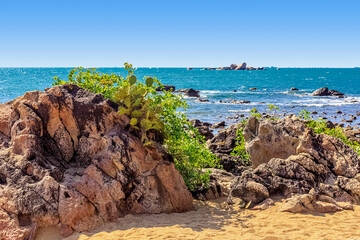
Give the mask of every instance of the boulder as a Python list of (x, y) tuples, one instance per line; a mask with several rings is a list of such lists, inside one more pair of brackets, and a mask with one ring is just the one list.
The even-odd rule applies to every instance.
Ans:
[(209, 99), (205, 99), (199, 98), (195, 101), (200, 102), (209, 102)]
[(312, 212), (321, 213), (330, 213), (345, 210), (353, 210), (353, 206), (351, 204), (343, 202), (337, 202), (332, 198), (326, 195), (322, 195), (317, 193), (312, 189), (308, 194), (299, 194), (285, 200), (284, 204), (281, 205), (279, 211), (283, 212), (302, 213)]
[(216, 123), (212, 125), (212, 128), (217, 129), (215, 128), (225, 127), (226, 124), (225, 121), (221, 121), (221, 122)]
[(214, 137), (214, 136), (211, 129), (210, 131), (210, 128), (211, 124), (204, 122), (201, 121), (197, 119), (193, 119), (189, 120), (190, 124), (197, 129), (198, 129), (198, 133), (203, 136), (204, 136), (204, 140), (206, 141)]
[(238, 124), (234, 124), (228, 127), (229, 128), (219, 130), (217, 135), (213, 138), (207, 141), (207, 144), (206, 142), (208, 148), (215, 153), (221, 153), (230, 154), (236, 145), (237, 130), (241, 128)]
[[(253, 166), (253, 170), (243, 171), (234, 181), (231, 186), (231, 196), (255, 203), (263, 201), (267, 197), (266, 188), (270, 196), (281, 196), (289, 198), (298, 195), (288, 202), (291, 207), (287, 207), (287, 211), (296, 212), (308, 211), (329, 212), (350, 209), (343, 204), (360, 203), (360, 184), (358, 180), (360, 171), (360, 157), (353, 149), (340, 140), (331, 136), (323, 134), (314, 134), (311, 128), (306, 127), (305, 122), (292, 115), (277, 121), (267, 120), (260, 121), (253, 117), (249, 121), (244, 130), (244, 136), (248, 153)], [(306, 207), (297, 210), (297, 205)], [(253, 195), (249, 196), (249, 191), (255, 191)], [(327, 202), (323, 203), (325, 198), (326, 195)]]
[(207, 188), (195, 189), (197, 190), (192, 191), (192, 194), (195, 199), (203, 200), (211, 200), (216, 199), (220, 197), (225, 197), (229, 195), (231, 182), (234, 178), (234, 175), (226, 171), (221, 169), (210, 168), (208, 169), (203, 169), (204, 173), (206, 171), (211, 171), (210, 176), (210, 180), (209, 187)]
[(199, 90), (195, 90), (191, 88), (189, 89), (181, 89), (174, 91), (177, 92), (184, 93), (185, 96), (191, 97), (195, 97), (199, 98), (200, 96), (199, 92), (200, 92)]
[(298, 91), (300, 89), (294, 88), (296, 87), (292, 87), (291, 86), (290, 91)]
[(247, 65), (245, 62), (241, 64), (234, 69), (236, 70), (245, 70), (247, 66)]
[(318, 89), (311, 94), (313, 96), (343, 96), (344, 94), (338, 91), (334, 90), (330, 90), (326, 87), (325, 87)]
[(235, 64), (231, 64), (230, 67), (231, 70), (235, 70), (238, 66)]
[(206, 142), (207, 147), (218, 157), (219, 163), (223, 166), (224, 170), (225, 170), (235, 175), (240, 175), (243, 171), (247, 169), (248, 164), (247, 160), (241, 159), (240, 157), (231, 155), (231, 151), (232, 152), (236, 145), (237, 131), (242, 127), (237, 124), (233, 124), (227, 128), (219, 130), (217, 135), (211, 139)]
[(38, 227), (56, 226), (64, 237), (76, 232), (86, 231), (109, 221), (114, 221), (127, 214), (184, 212), (192, 209), (192, 198), (181, 176), (175, 168), (170, 155), (157, 142), (145, 148), (138, 136), (128, 131), (129, 119), (124, 115), (120, 116), (117, 112), (118, 106), (101, 95), (95, 94), (74, 85), (64, 85), (51, 88), (44, 92), (36, 91), (30, 92), (0, 106), (0, 119), (0, 219), (0, 239), (33, 239)]

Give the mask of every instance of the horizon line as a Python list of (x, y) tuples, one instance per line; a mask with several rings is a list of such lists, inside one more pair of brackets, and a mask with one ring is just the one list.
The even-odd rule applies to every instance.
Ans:
[[(72, 66), (0, 66), (0, 68), (74, 68), (78, 67), (91, 68), (125, 68), (122, 66)], [(134, 67), (135, 69), (138, 68), (217, 68), (220, 66), (215, 67), (207, 66), (137, 66), (139, 67)], [(263, 68), (360, 68), (360, 64), (359, 66), (343, 67), (337, 67), (321, 66), (313, 67), (309, 66), (303, 67), (305, 66), (300, 67), (294, 66), (285, 66), (287, 67), (281, 66), (263, 66)], [(233, 70), (220, 70), (223, 71), (235, 71)], [(258, 67), (253, 67), (256, 68)]]

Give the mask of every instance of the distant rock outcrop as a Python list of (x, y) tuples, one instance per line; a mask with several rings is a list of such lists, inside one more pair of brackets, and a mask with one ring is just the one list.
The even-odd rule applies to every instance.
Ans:
[(236, 70), (245, 70), (247, 65), (245, 62), (241, 64), (234, 69)]
[(24, 95), (4, 104), (0, 104), (0, 239), (33, 239), (39, 227), (57, 226), (62, 236), (67, 236), (76, 231), (85, 231), (109, 221), (113, 221), (127, 214), (184, 212), (192, 209), (192, 197), (186, 187), (182, 177), (175, 168), (171, 157), (161, 148), (160, 144), (145, 148), (138, 137), (128, 132), (129, 119), (124, 115), (120, 116), (117, 112), (117, 104), (105, 99), (101, 95), (95, 94), (74, 85), (65, 85), (51, 88), (43, 92), (38, 91), (28, 92)]
[(238, 66), (235, 64), (231, 64), (230, 66), (231, 70), (235, 70)]
[(234, 180), (231, 186), (231, 196), (240, 198), (253, 204), (260, 203), (269, 197), (281, 195), (289, 199), (282, 209), (283, 211), (298, 212), (316, 211), (321, 212), (333, 212), (352, 208), (351, 204), (360, 202), (360, 157), (353, 149), (338, 139), (331, 136), (322, 134), (318, 135), (313, 133), (312, 129), (307, 127), (303, 121), (293, 116), (276, 121), (268, 120), (259, 121), (255, 117), (250, 119), (244, 131), (244, 135), (247, 150), (250, 155), (254, 170), (246, 170)]
[(200, 92), (199, 90), (195, 90), (191, 88), (189, 89), (181, 89), (174, 91), (177, 92), (184, 93), (185, 96), (192, 97), (198, 97), (199, 99), (200, 95), (199, 92)]
[(267, 70), (263, 67), (257, 67), (259, 68), (251, 67), (247, 67), (247, 65), (245, 62), (239, 65), (233, 64), (232, 64), (228, 67), (229, 66), (214, 68), (205, 68), (202, 70)]
[(311, 94), (313, 96), (343, 96), (344, 94), (338, 91), (334, 90), (330, 90), (326, 87), (318, 89)]

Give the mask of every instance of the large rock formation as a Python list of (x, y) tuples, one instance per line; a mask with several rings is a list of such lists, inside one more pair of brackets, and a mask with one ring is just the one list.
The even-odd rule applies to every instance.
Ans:
[(236, 67), (235, 70), (245, 70), (247, 66), (247, 65), (244, 61), (243, 63)]
[(143, 213), (180, 212), (192, 210), (192, 198), (185, 185), (181, 176), (175, 168), (171, 157), (157, 145), (145, 148), (138, 137), (128, 132), (129, 118), (117, 115), (117, 105), (101, 96), (73, 85), (64, 85), (49, 89), (44, 92), (33, 91), (4, 104), (0, 104), (0, 239), (33, 239), (39, 227), (58, 226), (60, 233), (66, 236), (76, 231), (86, 231), (107, 221), (113, 221), (129, 213), (138, 214)]
[(246, 142), (246, 148), (250, 154), (254, 169), (245, 171), (233, 181), (231, 188), (231, 195), (253, 203), (259, 203), (270, 196), (279, 195), (291, 198), (283, 210), (293, 212), (316, 211), (324, 212), (329, 211), (335, 211), (352, 208), (344, 203), (360, 203), (360, 157), (353, 149), (338, 139), (324, 134), (317, 135), (313, 133), (312, 129), (308, 128), (303, 121), (294, 116), (275, 121), (268, 120), (260, 121), (252, 117), (244, 130), (244, 135)]

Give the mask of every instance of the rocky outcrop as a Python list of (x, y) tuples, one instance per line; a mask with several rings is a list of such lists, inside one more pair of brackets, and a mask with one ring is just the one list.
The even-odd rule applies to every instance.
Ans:
[(220, 128), (222, 128), (226, 126), (226, 125), (225, 121), (221, 121), (221, 122), (216, 123), (211, 126), (211, 127), (215, 129)]
[(235, 64), (231, 64), (230, 67), (231, 70), (235, 70), (238, 66)]
[(234, 179), (234, 175), (226, 171), (221, 169), (210, 168), (208, 169), (203, 169), (204, 173), (206, 171), (211, 171), (210, 176), (210, 182), (208, 187), (195, 190), (192, 193), (193, 197), (200, 200), (211, 200), (216, 199), (220, 197), (225, 197), (229, 195), (231, 181)]
[(338, 91), (334, 90), (330, 90), (326, 87), (318, 89), (311, 94), (313, 96), (343, 96), (344, 94)]
[(191, 97), (195, 97), (199, 98), (200, 96), (199, 92), (200, 92), (199, 90), (195, 90), (191, 88), (189, 89), (180, 89), (175, 91), (175, 92), (179, 92), (184, 94), (186, 96)]
[(108, 221), (113, 221), (129, 213), (138, 214), (143, 213), (180, 212), (192, 210), (192, 198), (185, 185), (181, 176), (175, 168), (171, 158), (161, 147), (154, 144), (150, 147), (145, 148), (138, 137), (128, 132), (129, 120), (125, 115), (117, 115), (117, 105), (101, 96), (73, 85), (65, 85), (51, 88), (43, 92), (38, 91), (28, 92), (24, 95), (4, 104), (0, 104), (0, 239), (33, 239), (38, 227), (57, 226), (62, 236), (67, 236), (76, 231), (85, 231)]
[(223, 169), (235, 175), (238, 175), (247, 168), (244, 166), (246, 165), (240, 157), (231, 155), (231, 151), (232, 152), (236, 145), (237, 131), (242, 127), (237, 124), (233, 124), (227, 128), (219, 130), (217, 135), (211, 139), (206, 142), (207, 147), (219, 158), (219, 162), (223, 167)]
[(247, 67), (247, 65), (245, 62), (239, 65), (233, 64), (232, 64), (228, 67), (229, 66), (214, 68), (205, 68), (201, 70), (267, 70), (263, 67), (256, 67), (258, 68), (252, 67)]
[(203, 136), (204, 136), (204, 140), (206, 141), (213, 138), (214, 136), (212, 132), (213, 132), (210, 128), (211, 124), (206, 122), (203, 122), (197, 119), (193, 119), (189, 120), (190, 124), (197, 129), (199, 134)]
[[(246, 143), (246, 147), (253, 165), (253, 170), (246, 170), (233, 181), (230, 194), (234, 197), (239, 197), (254, 204), (262, 202), (269, 197), (277, 195), (294, 198), (288, 201), (286, 209), (291, 212), (316, 211), (322, 208), (321, 212), (328, 211), (348, 209), (343, 203), (360, 203), (360, 157), (353, 149), (338, 139), (324, 134), (317, 135), (313, 133), (312, 129), (308, 128), (302, 120), (292, 116), (277, 121), (267, 120), (259, 121), (255, 118), (250, 118), (249, 122), (244, 130), (244, 135)], [(303, 208), (296, 208), (295, 205), (305, 201), (309, 203), (302, 204)], [(311, 194), (306, 196), (302, 194)], [(327, 207), (330, 203), (331, 207)]]
[(236, 67), (235, 70), (245, 70), (247, 66), (247, 65), (244, 61), (243, 63)]

